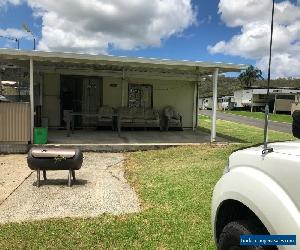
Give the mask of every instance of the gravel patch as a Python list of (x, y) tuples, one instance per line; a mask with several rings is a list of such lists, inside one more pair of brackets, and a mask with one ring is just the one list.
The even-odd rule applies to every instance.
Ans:
[(140, 208), (137, 196), (124, 177), (123, 158), (123, 154), (103, 153), (85, 153), (82, 168), (76, 172), (77, 181), (70, 189), (67, 185), (67, 181), (68, 171), (47, 171), (48, 180), (41, 182), (41, 187), (36, 187), (36, 173), (31, 174), (19, 187), (16, 191), (7, 198), (0, 206), (0, 223), (18, 222), (51, 218), (76, 217), (93, 217), (105, 213), (109, 213), (115, 215), (139, 212)]
[(21, 154), (14, 154), (10, 155), (0, 155), (0, 204), (12, 193), (13, 193), (16, 188), (30, 175), (32, 171), (27, 167), (27, 162), (26, 164), (27, 159), (27, 155)]

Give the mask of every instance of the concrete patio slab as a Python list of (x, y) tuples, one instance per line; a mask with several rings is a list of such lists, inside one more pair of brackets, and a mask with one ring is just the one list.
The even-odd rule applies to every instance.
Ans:
[[(81, 169), (76, 172), (77, 180), (75, 184), (71, 188), (67, 186), (67, 171), (52, 171), (47, 172), (48, 181), (41, 181), (42, 186), (40, 188), (36, 187), (36, 173), (31, 174), (0, 206), (0, 223), (18, 222), (51, 218), (76, 217), (90, 217), (97, 216), (104, 213), (109, 213), (114, 215), (139, 212), (140, 208), (137, 196), (124, 177), (123, 163), (123, 155), (110, 153), (85, 153), (83, 165)], [(14, 165), (11, 165), (12, 170)]]
[[(204, 132), (199, 130), (194, 131), (190, 130), (178, 131), (135, 131), (122, 131), (119, 137), (118, 132), (108, 131), (101, 131), (93, 129), (76, 130), (74, 134), (69, 137), (66, 136), (66, 130), (52, 130), (49, 131), (48, 145), (72, 145), (80, 147), (84, 151), (114, 152), (161, 149), (173, 146), (199, 145), (201, 144), (210, 142), (210, 134)], [(217, 142), (229, 142), (226, 139), (218, 137)]]
[[(52, 146), (75, 146), (86, 152), (119, 152), (162, 149), (177, 146), (200, 145), (204, 143), (210, 143), (210, 134), (200, 130), (191, 131), (191, 129), (182, 131), (146, 131), (142, 130), (126, 131), (122, 131), (119, 136), (117, 132), (92, 129), (75, 130), (75, 133), (68, 137), (67, 136), (67, 131), (62, 129), (61, 130), (50, 128), (48, 134), (48, 141), (47, 145)], [(29, 149), (32, 145), (0, 144), (0, 153), (27, 153)], [(217, 137), (217, 143), (226, 143), (230, 140), (221, 137)]]

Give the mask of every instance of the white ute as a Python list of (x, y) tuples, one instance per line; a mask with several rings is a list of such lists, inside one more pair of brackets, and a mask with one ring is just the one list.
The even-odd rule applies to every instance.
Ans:
[[(271, 72), (271, 66), (275, 1), (273, 0), (272, 9), (271, 32), (269, 62), (268, 72), (267, 101), (265, 108), (264, 145), (242, 149), (231, 154), (223, 175), (216, 185), (213, 193), (212, 204), (212, 224), (214, 237), (218, 250), (228, 250), (247, 249), (251, 250), (276, 249), (283, 250), (287, 249), (300, 250), (300, 145), (300, 141), (282, 142), (267, 144), (268, 133), (269, 95)], [(267, 235), (265, 234), (278, 235), (296, 235), (296, 246), (250, 246), (246, 248), (240, 245), (240, 235)], [(300, 139), (300, 111), (293, 111), (293, 135)]]
[[(216, 185), (213, 193), (212, 210), (212, 223), (214, 231), (214, 237), (219, 250), (240, 249), (240, 234), (260, 234), (283, 235), (296, 235), (297, 240), (300, 240), (300, 140), (297, 141), (270, 143), (268, 146), (269, 150), (264, 150), (263, 146), (251, 147), (234, 152), (230, 156), (223, 175)], [(300, 249), (300, 245), (297, 241), (297, 246), (278, 246), (279, 249)], [(277, 249), (276, 247), (271, 248), (253, 247), (247, 249)]]

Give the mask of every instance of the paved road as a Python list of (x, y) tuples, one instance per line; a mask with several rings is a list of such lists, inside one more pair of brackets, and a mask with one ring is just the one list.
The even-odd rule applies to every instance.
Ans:
[[(235, 122), (241, 123), (261, 128), (264, 128), (264, 121), (262, 120), (236, 115), (221, 112), (217, 112), (217, 119), (225, 120)], [(292, 128), (291, 124), (277, 122), (269, 121), (269, 129), (281, 132), (290, 133), (292, 133)], [(210, 116), (212, 115), (212, 111), (210, 110), (202, 110), (198, 113), (205, 115)]]

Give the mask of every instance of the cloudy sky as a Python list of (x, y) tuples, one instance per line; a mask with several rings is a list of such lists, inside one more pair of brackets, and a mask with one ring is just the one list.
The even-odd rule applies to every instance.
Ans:
[[(268, 56), (268, 45), (270, 36), (271, 0), (126, 0), (62, 0), (58, 1), (48, 0), (0, 0), (0, 35), (20, 38), (20, 49), (32, 49), (31, 35), (22, 29), (22, 24), (26, 22), (37, 38), (37, 49), (48, 51), (68, 51), (98, 54), (105, 54), (162, 58), (243, 63), (254, 64), (266, 72)], [(292, 0), (286, 1), (276, 0), (272, 77), (295, 77), (300, 78), (300, 0)], [(0, 47), (15, 47), (17, 43), (0, 37)]]

